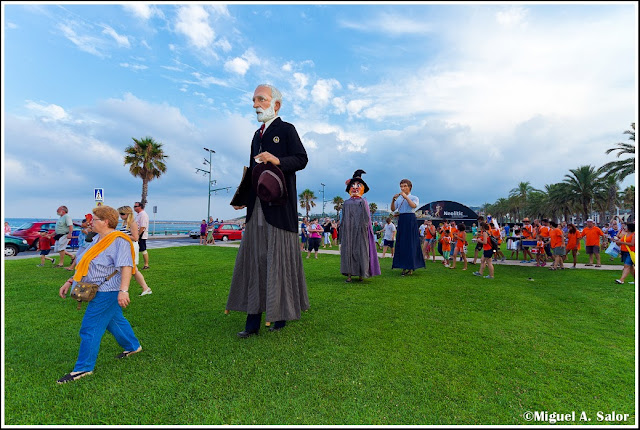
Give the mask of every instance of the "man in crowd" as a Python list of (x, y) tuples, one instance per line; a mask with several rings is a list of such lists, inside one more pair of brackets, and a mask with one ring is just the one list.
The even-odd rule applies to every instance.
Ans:
[(595, 224), (592, 218), (587, 219), (587, 224), (582, 231), (582, 235), (585, 239), (586, 252), (589, 257), (589, 263), (584, 266), (593, 266), (594, 254), (596, 259), (596, 263), (595, 267), (601, 267), (600, 248), (600, 238), (605, 235), (601, 229), (595, 225)]
[(66, 251), (68, 245), (73, 235), (73, 222), (71, 217), (68, 213), (68, 208), (65, 206), (60, 206), (57, 210), (57, 214), (59, 218), (56, 224), (54, 237), (56, 241), (54, 247), (54, 252), (58, 252), (60, 256), (58, 264), (54, 267), (64, 267), (64, 257), (68, 254), (71, 258), (71, 264), (73, 264), (76, 255)]
[(294, 126), (281, 120), (278, 115), (282, 102), (282, 95), (274, 86), (263, 84), (256, 88), (253, 97), (253, 106), (262, 125), (254, 134), (251, 146), (250, 163), (251, 174), (240, 186), (231, 203), (236, 210), (247, 208), (245, 233), (236, 258), (226, 309), (247, 313), (245, 329), (237, 334), (242, 339), (258, 334), (263, 311), (268, 322), (272, 322), (269, 331), (278, 331), (285, 327), (287, 321), (300, 319), (301, 311), (309, 309), (307, 289), (301, 255), (298, 243), (298, 230), (296, 172), (305, 168), (308, 161), (306, 151)]
[(142, 270), (149, 269), (149, 259), (147, 249), (147, 245), (149, 222), (149, 217), (144, 209), (145, 205), (140, 202), (134, 202), (134, 210), (137, 214), (133, 217), (139, 228), (139, 237), (138, 241), (139, 247), (139, 253), (143, 256), (144, 264)]

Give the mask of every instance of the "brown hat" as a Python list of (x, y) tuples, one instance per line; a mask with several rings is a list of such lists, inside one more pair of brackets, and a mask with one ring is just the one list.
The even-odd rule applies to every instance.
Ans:
[(278, 167), (271, 163), (258, 163), (253, 169), (252, 176), (253, 186), (259, 198), (263, 201), (279, 205), (284, 204), (288, 196), (284, 174)]

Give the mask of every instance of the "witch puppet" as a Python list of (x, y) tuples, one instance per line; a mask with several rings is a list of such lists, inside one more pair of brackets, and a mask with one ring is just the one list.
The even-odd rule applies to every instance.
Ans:
[(340, 234), (341, 273), (347, 277), (346, 282), (351, 282), (353, 276), (357, 276), (360, 280), (381, 274), (373, 232), (368, 202), (362, 195), (370, 190), (361, 175), (367, 172), (359, 169), (354, 172), (353, 177), (346, 181), (346, 191), (351, 197), (343, 203), (341, 215)]

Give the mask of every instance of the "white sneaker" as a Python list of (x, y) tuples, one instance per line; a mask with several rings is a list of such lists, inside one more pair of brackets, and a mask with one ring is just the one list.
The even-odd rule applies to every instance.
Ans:
[(147, 290), (142, 292), (140, 295), (141, 296), (143, 296), (152, 294), (152, 290), (151, 289), (147, 289)]

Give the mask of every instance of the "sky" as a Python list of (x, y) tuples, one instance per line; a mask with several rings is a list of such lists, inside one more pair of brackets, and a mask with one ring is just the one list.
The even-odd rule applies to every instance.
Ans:
[[(598, 167), (617, 158), (604, 152), (629, 136), (623, 133), (638, 116), (638, 6), (636, 2), (568, 3), (295, 2), (84, 3), (68, 2), (2, 2), (2, 217), (57, 218), (56, 208), (64, 204), (76, 220), (95, 207), (94, 188), (104, 189), (104, 204), (116, 207), (141, 200), (142, 180), (132, 176), (124, 162), (124, 149), (147, 135), (164, 146), (167, 173), (149, 183), (147, 212), (156, 220), (197, 220), (207, 217), (208, 189), (208, 164), (210, 148), (212, 189), (210, 212), (214, 218), (230, 219), (246, 214), (228, 205), (249, 159), (251, 137), (259, 125), (251, 101), (255, 87), (265, 82), (276, 86), (284, 94), (280, 117), (296, 127), (308, 154), (308, 166), (297, 174), (297, 194), (308, 188), (317, 196), (315, 212), (321, 213), (324, 191), (325, 213), (333, 212), (332, 198), (348, 198), (344, 183), (359, 168), (371, 190), (364, 197), (386, 211), (403, 178), (409, 178), (422, 205), (437, 200), (453, 200), (472, 207), (494, 202), (525, 181), (535, 188), (563, 181), (568, 171), (587, 164)], [(635, 185), (636, 178), (628, 177), (621, 186)]]

